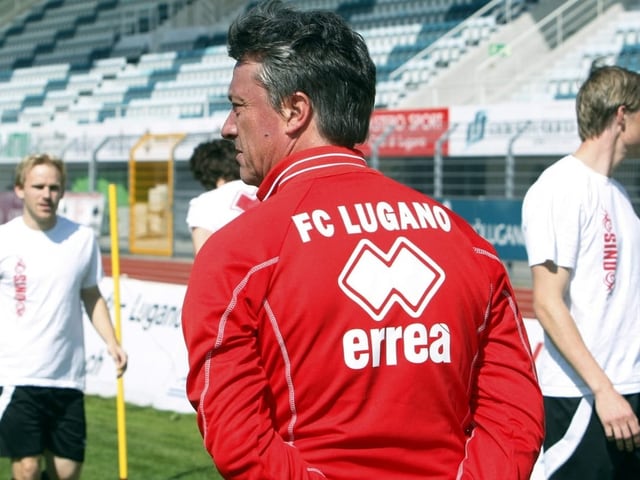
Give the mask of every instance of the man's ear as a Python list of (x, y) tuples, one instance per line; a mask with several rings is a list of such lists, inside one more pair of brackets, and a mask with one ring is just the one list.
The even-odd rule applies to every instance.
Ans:
[(14, 191), (16, 195), (18, 198), (23, 200), (24, 198), (24, 188), (20, 186), (16, 185), (14, 187)]
[(310, 99), (305, 93), (297, 91), (292, 94), (286, 102), (283, 109), (283, 113), (286, 123), (285, 131), (289, 134), (293, 134), (300, 130), (305, 128), (311, 120), (313, 116), (313, 109)]
[(620, 125), (622, 130), (624, 131), (625, 127), (625, 113), (627, 113), (627, 109), (625, 105), (619, 105), (617, 109), (615, 118), (616, 122)]

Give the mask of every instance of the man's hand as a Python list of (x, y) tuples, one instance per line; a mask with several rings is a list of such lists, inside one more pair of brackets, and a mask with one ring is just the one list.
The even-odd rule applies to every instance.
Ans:
[(631, 452), (636, 448), (640, 448), (640, 424), (629, 403), (626, 399), (612, 388), (607, 388), (595, 394), (595, 404), (596, 412), (604, 428), (605, 434), (609, 441), (615, 441), (618, 450)]
[(122, 376), (127, 369), (128, 361), (128, 355), (120, 345), (116, 344), (114, 345), (110, 345), (108, 348), (109, 353), (113, 359), (116, 369), (118, 378)]

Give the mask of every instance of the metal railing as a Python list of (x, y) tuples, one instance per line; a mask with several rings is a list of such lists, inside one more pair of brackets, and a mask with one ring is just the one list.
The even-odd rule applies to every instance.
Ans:
[(551, 52), (558, 51), (578, 32), (590, 23), (605, 14), (608, 8), (616, 4), (621, 4), (620, 0), (568, 0), (563, 2), (553, 11), (501, 46), (506, 55), (487, 55), (477, 65), (469, 76), (476, 92), (473, 98), (478, 102), (493, 102), (503, 93), (528, 83), (538, 83), (534, 87), (544, 91), (547, 86), (546, 79), (540, 77), (539, 72), (544, 72), (549, 66)]
[[(446, 44), (450, 40), (459, 37), (466, 28), (477, 19), (484, 16), (503, 4), (508, 12), (507, 17), (511, 20), (511, 1), (507, 1), (506, 6), (504, 0), (492, 0), (475, 12), (464, 21), (460, 23), (447, 32), (436, 41), (421, 51), (412, 58), (412, 62), (420, 60), (425, 60), (434, 56), (436, 52), (440, 49), (442, 44)], [(410, 63), (406, 63), (389, 74), (390, 80), (401, 81), (406, 73), (414, 67)]]

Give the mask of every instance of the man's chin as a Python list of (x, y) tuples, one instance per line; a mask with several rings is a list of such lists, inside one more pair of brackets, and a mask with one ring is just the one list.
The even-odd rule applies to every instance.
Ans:
[(254, 186), (258, 187), (262, 179), (258, 179), (255, 175), (253, 175), (248, 172), (244, 172), (241, 166), (240, 173), (240, 177), (241, 179), (245, 184)]
[(634, 159), (636, 160), (640, 159), (640, 144), (629, 146), (628, 145), (625, 157), (627, 159)]
[(50, 225), (55, 223), (56, 219), (56, 213), (52, 211), (53, 212), (41, 212), (37, 215), (36, 220), (38, 224), (43, 225)]

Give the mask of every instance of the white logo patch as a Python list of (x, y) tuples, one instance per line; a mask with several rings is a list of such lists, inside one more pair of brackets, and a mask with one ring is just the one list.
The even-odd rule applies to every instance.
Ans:
[(398, 303), (412, 319), (419, 317), (444, 281), (446, 273), (432, 259), (406, 238), (400, 236), (387, 254), (366, 239), (361, 240), (352, 254), (339, 277), (338, 284), (345, 294), (359, 305), (376, 321), (382, 320), (394, 303)]

